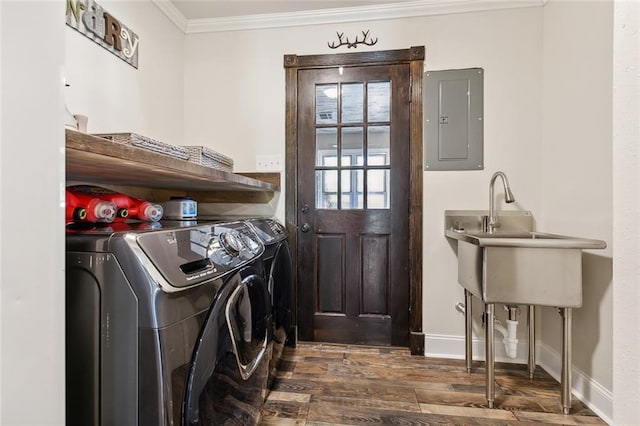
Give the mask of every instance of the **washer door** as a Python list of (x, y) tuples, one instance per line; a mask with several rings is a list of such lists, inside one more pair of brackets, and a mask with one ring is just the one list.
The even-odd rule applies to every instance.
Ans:
[(242, 285), (235, 288), (226, 305), (225, 314), (231, 338), (233, 350), (241, 376), (245, 381), (249, 378), (266, 354), (268, 345), (270, 322), (270, 307), (269, 296), (266, 285), (256, 269), (252, 268), (245, 268), (246, 275), (242, 281)]
[(269, 365), (267, 361), (269, 333), (271, 325), (270, 304), (266, 285), (258, 270), (252, 267), (248, 267), (230, 277), (220, 290), (208, 313), (194, 350), (188, 376), (183, 405), (183, 425), (248, 425), (257, 423), (265, 396)]

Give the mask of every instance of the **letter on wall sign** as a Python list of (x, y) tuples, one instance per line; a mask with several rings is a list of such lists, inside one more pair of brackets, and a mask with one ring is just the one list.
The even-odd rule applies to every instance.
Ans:
[(135, 33), (119, 20), (108, 12), (94, 0), (67, 0), (66, 13), (66, 24), (70, 27), (81, 33), (135, 68), (138, 68), (138, 54), (139, 38)]
[(104, 12), (105, 31), (104, 40), (106, 43), (112, 45), (117, 51), (122, 51), (121, 40), (121, 34), (122, 30), (120, 24), (113, 16), (106, 12)]

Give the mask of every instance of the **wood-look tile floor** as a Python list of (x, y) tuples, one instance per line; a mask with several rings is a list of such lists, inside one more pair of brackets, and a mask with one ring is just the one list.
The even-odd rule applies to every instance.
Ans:
[(574, 396), (571, 415), (563, 415), (560, 405), (560, 384), (538, 366), (533, 382), (529, 380), (525, 365), (496, 363), (496, 409), (486, 408), (483, 363), (479, 362), (471, 374), (467, 374), (463, 360), (454, 360), (411, 356), (407, 348), (379, 348), (345, 345), (299, 343), (297, 347), (285, 349), (276, 380), (263, 408), (261, 425), (369, 425), (384, 424), (403, 425), (460, 424), (470, 425), (485, 424), (539, 423), (546, 424), (606, 424)]

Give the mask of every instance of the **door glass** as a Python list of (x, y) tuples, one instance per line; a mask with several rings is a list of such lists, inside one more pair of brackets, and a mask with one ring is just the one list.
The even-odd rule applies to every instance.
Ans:
[[(329, 166), (327, 158), (332, 158), (335, 160), (337, 157), (337, 130), (334, 126), (330, 128), (316, 128), (316, 166)], [(333, 166), (337, 166), (334, 160)]]
[(390, 174), (388, 169), (382, 169), (378, 170), (367, 170), (367, 208), (372, 209), (387, 209), (390, 207), (388, 190), (389, 186), (389, 176)]
[(325, 85), (316, 85), (316, 103), (315, 107), (316, 115), (316, 124), (333, 124), (337, 123), (337, 102), (338, 84), (329, 84)]
[(391, 96), (390, 81), (384, 82), (369, 82), (367, 85), (367, 122), (385, 122), (390, 121), (390, 102)]
[(338, 179), (338, 175), (337, 170), (318, 170), (316, 173), (316, 208), (321, 209), (337, 209), (338, 207), (337, 197)]
[(342, 85), (342, 111), (341, 119), (342, 123), (358, 123), (363, 122), (364, 107), (363, 94), (364, 96), (363, 83), (351, 83)]
[(341, 183), (342, 187), (342, 209), (364, 209), (364, 200), (362, 188), (363, 170), (342, 170), (342, 179)]
[(316, 209), (390, 209), (389, 181), (390, 177), (390, 134), (391, 130), (390, 115), (390, 81), (385, 82), (364, 82), (337, 84), (322, 84), (316, 86), (316, 139), (315, 143)]
[[(343, 127), (342, 130), (342, 152), (343, 158), (346, 156), (352, 157), (352, 156), (357, 158), (358, 156), (362, 157), (363, 153), (363, 139), (364, 133), (362, 127)], [(342, 166), (347, 165), (343, 162)], [(348, 165), (351, 165), (350, 161)]]
[(390, 127), (386, 124), (381, 126), (368, 126), (368, 133), (367, 142), (368, 150), (368, 165), (390, 165)]
[(342, 192), (343, 194), (347, 193), (347, 194), (351, 192), (351, 170), (342, 170), (341, 173), (341, 186)]

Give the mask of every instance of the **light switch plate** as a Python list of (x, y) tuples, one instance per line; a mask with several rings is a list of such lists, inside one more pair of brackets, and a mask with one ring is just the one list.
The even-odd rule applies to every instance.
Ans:
[(282, 155), (260, 155), (256, 157), (256, 171), (280, 171), (284, 170), (284, 160)]

